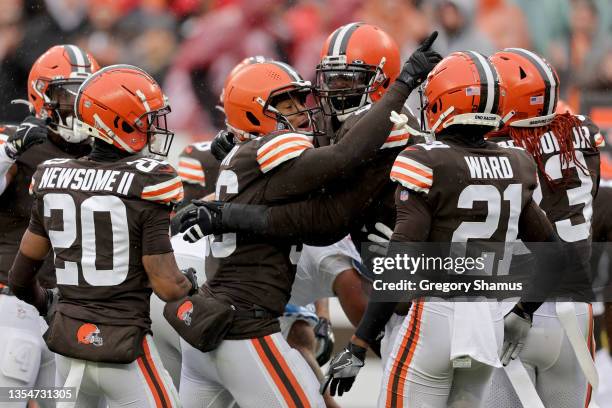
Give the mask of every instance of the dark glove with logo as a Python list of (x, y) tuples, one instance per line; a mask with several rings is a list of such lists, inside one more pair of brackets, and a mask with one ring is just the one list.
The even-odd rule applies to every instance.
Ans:
[(226, 130), (220, 130), (217, 134), (213, 139), (211, 143), (211, 152), (217, 160), (222, 161), (233, 148), (235, 146), (235, 142), (233, 134)]
[(195, 269), (191, 268), (186, 268), (188, 269), (182, 269), (181, 272), (190, 282), (192, 286), (191, 290), (189, 291), (188, 296), (191, 296), (197, 293), (199, 287), (198, 285), (196, 273)]
[(313, 329), (317, 343), (316, 350), (316, 358), (319, 365), (322, 366), (329, 361), (334, 347), (335, 338), (332, 329), (331, 321), (323, 317), (319, 317), (319, 320), (317, 324)]
[(6, 152), (10, 158), (14, 159), (31, 147), (36, 144), (42, 143), (47, 138), (48, 130), (47, 125), (51, 122), (50, 118), (44, 119), (40, 119), (33, 116), (28, 116), (19, 126), (16, 131), (15, 134), (9, 137), (5, 146)]
[(439, 34), (435, 30), (413, 53), (403, 67), (397, 79), (399, 81), (407, 85), (410, 89), (414, 89), (420, 85), (427, 77), (430, 71), (442, 60), (442, 56), (430, 48)]
[(192, 243), (197, 241), (208, 235), (215, 234), (221, 234), (225, 232), (222, 225), (222, 209), (225, 202), (215, 201), (211, 201), (193, 200), (191, 205), (185, 208), (186, 212), (180, 216), (180, 232), (186, 233), (183, 237), (184, 240)]
[(320, 393), (324, 394), (327, 387), (331, 382), (330, 391), (331, 396), (337, 395), (342, 396), (344, 392), (348, 392), (351, 388), (359, 371), (364, 365), (366, 353), (366, 349), (350, 342), (345, 349), (333, 358), (329, 366), (328, 372), (320, 388)]

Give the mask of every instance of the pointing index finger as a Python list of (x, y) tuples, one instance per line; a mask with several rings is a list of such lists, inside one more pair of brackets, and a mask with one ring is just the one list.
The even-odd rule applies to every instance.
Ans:
[(420, 51), (426, 51), (431, 48), (432, 45), (436, 39), (438, 35), (438, 31), (433, 31), (427, 39), (422, 42), (419, 48)]

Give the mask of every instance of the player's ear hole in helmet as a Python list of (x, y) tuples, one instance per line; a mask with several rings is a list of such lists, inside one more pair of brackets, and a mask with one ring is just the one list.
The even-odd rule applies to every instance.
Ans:
[(102, 69), (82, 83), (79, 89), (74, 108), (77, 115), (75, 122), (75, 129), (90, 136), (98, 138), (128, 153), (134, 154), (139, 152), (147, 146), (150, 153), (167, 157), (174, 135), (167, 127), (167, 116), (170, 112), (168, 101), (157, 82), (148, 74), (138, 67), (127, 65), (113, 65)]
[(69, 143), (80, 143), (88, 136), (83, 134), (76, 134), (73, 130), (73, 121), (75, 116), (74, 105), (78, 89), (85, 79), (100, 69), (99, 64), (90, 54), (75, 45), (66, 44), (52, 47), (37, 59), (32, 66), (28, 79), (28, 101), (33, 112), (39, 118), (51, 118), (50, 129)]
[(377, 26), (356, 22), (339, 27), (328, 37), (322, 48), (320, 62), (316, 68), (315, 90), (320, 99), (323, 112), (327, 115), (336, 116), (341, 122), (349, 114), (372, 102), (379, 100), (400, 72), (400, 55), (399, 48), (393, 39)]
[(263, 63), (252, 64), (244, 67), (229, 80), (224, 91), (224, 106), (227, 128), (240, 140), (247, 140), (279, 130), (288, 130), (310, 135), (321, 135), (315, 117), (320, 110), (318, 102), (314, 96), (310, 82), (304, 81), (298, 73), (290, 66), (282, 62), (268, 61)]

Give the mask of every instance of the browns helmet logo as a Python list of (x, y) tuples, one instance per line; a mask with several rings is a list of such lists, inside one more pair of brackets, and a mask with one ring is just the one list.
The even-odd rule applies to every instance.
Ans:
[(103, 339), (100, 335), (100, 329), (94, 324), (89, 323), (85, 323), (78, 328), (77, 335), (77, 339), (79, 344), (84, 344), (93, 345), (99, 347), (103, 345)]
[(190, 326), (191, 324), (191, 319), (193, 311), (193, 305), (191, 301), (187, 300), (180, 305), (177, 311), (177, 317), (182, 321), (186, 324), (184, 325)]

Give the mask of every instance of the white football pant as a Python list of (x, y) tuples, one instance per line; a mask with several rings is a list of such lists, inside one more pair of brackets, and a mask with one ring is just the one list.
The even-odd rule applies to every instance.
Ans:
[(319, 391), (319, 383), (315, 375), (298, 351), (290, 347), (279, 332), (260, 338), (241, 340), (224, 340), (216, 350), (204, 353), (192, 347), (181, 338), (182, 357), (182, 365), (180, 395), (184, 408), (228, 408), (235, 402), (242, 408), (326, 407)]
[[(53, 387), (55, 382), (55, 369), (54, 354), (48, 350), (42, 336), (47, 327), (46, 323), (34, 307), (18, 299), (14, 296), (0, 295), (0, 387)], [(0, 406), (8, 408), (21, 408), (26, 406), (25, 402), (8, 403), (4, 402)], [(38, 402), (42, 407), (55, 406), (52, 402), (42, 400)]]

